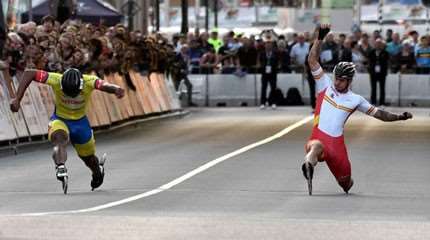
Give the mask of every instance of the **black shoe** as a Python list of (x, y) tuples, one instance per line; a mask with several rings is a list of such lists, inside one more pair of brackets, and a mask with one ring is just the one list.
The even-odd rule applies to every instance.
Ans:
[(92, 179), (90, 184), (93, 192), (96, 188), (97, 188), (101, 186), (103, 182), (105, 173), (104, 170), (104, 164), (106, 159), (106, 155), (105, 153), (99, 162), (99, 167), (100, 171), (97, 173), (92, 175)]
[(191, 107), (195, 107), (199, 106), (195, 103), (192, 102), (187, 104), (189, 105), (187, 106)]
[(347, 194), (349, 193), (349, 191), (352, 187), (354, 183), (353, 179), (351, 177), (349, 185), (347, 187), (343, 187), (344, 192)]
[(312, 180), (313, 176), (313, 167), (310, 163), (306, 162), (305, 163), (304, 162), (302, 166), (302, 170), (304, 177), (308, 180)]
[(303, 162), (302, 168), (303, 174), (307, 181), (308, 185), (308, 189), (309, 195), (312, 195), (312, 187), (313, 171), (313, 167), (310, 163), (306, 162), (304, 164)]

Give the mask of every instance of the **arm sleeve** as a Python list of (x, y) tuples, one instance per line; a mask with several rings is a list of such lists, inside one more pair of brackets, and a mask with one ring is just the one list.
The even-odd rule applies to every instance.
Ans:
[(326, 73), (325, 75), (325, 73), (321, 67), (320, 66), (317, 70), (313, 71), (312, 70), (312, 75), (316, 83), (316, 89), (317, 93), (319, 93), (325, 89), (330, 85), (330, 79)]
[(44, 83), (44, 85), (47, 81), (49, 73), (45, 71), (41, 70), (37, 70), (34, 81), (36, 81), (40, 83)]
[(85, 87), (89, 89), (89, 90), (100, 89), (103, 83), (103, 79), (102, 81), (99, 77), (92, 75), (83, 75), (83, 76)]
[(52, 86), (52, 87), (56, 87), (60, 86), (61, 82), (62, 74), (50, 72), (47, 72), (42, 70), (38, 70), (36, 73), (34, 81), (35, 81)]
[(368, 115), (373, 116), (374, 116), (378, 109), (367, 101), (364, 97), (361, 97), (360, 103), (359, 104), (357, 108), (358, 110), (359, 111)]

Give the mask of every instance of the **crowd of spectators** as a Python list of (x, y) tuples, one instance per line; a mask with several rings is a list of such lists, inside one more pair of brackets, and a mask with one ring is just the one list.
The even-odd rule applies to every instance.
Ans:
[[(264, 42), (273, 41), (275, 49), (280, 59), (278, 68), (280, 72), (288, 73), (295, 72), (303, 72), (306, 58), (309, 51), (313, 35), (309, 32), (281, 35), (277, 35), (272, 31), (264, 31), (258, 35), (245, 36), (244, 34), (229, 32), (223, 36), (218, 36), (218, 32), (214, 31), (209, 34), (205, 32), (200, 34), (192, 33), (185, 35), (174, 35), (173, 42), (176, 52), (180, 52), (183, 47), (189, 62), (189, 73), (224, 73), (228, 74), (235, 73), (241, 74), (258, 72), (261, 66), (259, 55), (264, 52)], [(379, 31), (375, 31), (371, 34), (359, 31), (349, 34), (339, 34), (331, 33), (327, 36), (323, 45), (320, 61), (325, 70), (330, 71), (340, 61), (349, 61), (355, 63), (359, 72), (369, 72), (369, 60), (373, 51), (377, 49), (388, 53), (388, 68), (390, 73), (430, 73), (430, 55), (429, 36), (425, 35), (421, 36), (415, 30), (402, 35), (388, 29), (384, 37)]]
[(139, 31), (130, 32), (121, 24), (111, 27), (99, 26), (74, 20), (69, 20), (61, 24), (50, 16), (46, 16), (42, 21), (41, 25), (31, 22), (20, 24), (8, 31), (6, 42), (2, 55), (2, 62), (9, 67), (10, 74), (13, 75), (27, 68), (43, 69), (47, 71), (62, 72), (67, 68), (74, 67), (85, 73), (96, 73), (101, 76), (113, 72), (126, 73), (131, 69), (141, 72), (165, 72), (168, 65), (167, 61), (174, 58), (174, 51), (171, 45), (167, 45), (167, 40), (159, 34), (145, 36)]
[[(60, 24), (50, 16), (46, 16), (40, 25), (30, 22), (18, 25), (9, 31), (2, 58), (9, 65), (11, 74), (26, 68), (44, 69), (48, 71), (61, 72), (72, 66), (86, 72), (96, 72), (101, 75), (112, 71), (125, 73), (131, 68), (141, 71), (175, 72), (200, 73), (244, 74), (261, 72), (260, 54), (264, 52), (265, 42), (271, 41), (278, 57), (278, 71), (286, 73), (295, 72), (303, 72), (313, 35), (309, 32), (279, 35), (270, 30), (264, 31), (260, 34), (250, 36), (232, 31), (220, 36), (217, 31), (199, 33), (177, 34), (171, 36), (171, 41), (161, 34), (152, 34), (146, 37), (139, 31), (130, 32), (121, 24), (111, 27), (98, 26), (73, 20)], [(401, 35), (388, 29), (383, 37), (379, 30), (370, 34), (358, 31), (351, 34), (331, 33), (327, 36), (323, 45), (320, 60), (324, 70), (331, 71), (338, 61), (351, 61), (355, 63), (359, 72), (367, 72), (372, 51), (377, 48), (387, 52), (389, 57), (388, 68), (391, 73), (430, 73), (430, 55), (429, 36), (419, 36), (418, 32), (414, 31)], [(383, 46), (378, 48), (378, 44)]]

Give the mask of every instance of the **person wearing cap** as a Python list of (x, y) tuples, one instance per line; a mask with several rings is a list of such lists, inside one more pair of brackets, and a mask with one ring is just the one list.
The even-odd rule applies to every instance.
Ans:
[[(264, 109), (268, 105), (272, 106), (273, 109), (276, 109), (276, 104), (274, 97), (274, 93), (277, 86), (277, 78), (279, 62), (279, 58), (277, 53), (274, 47), (274, 43), (272, 37), (269, 36), (264, 39), (264, 51), (260, 55), (259, 59), (260, 73), (262, 74), (261, 79), (262, 82), (261, 87), (260, 109)], [(267, 91), (268, 83), (270, 86), (270, 91), (269, 98), (267, 98)]]

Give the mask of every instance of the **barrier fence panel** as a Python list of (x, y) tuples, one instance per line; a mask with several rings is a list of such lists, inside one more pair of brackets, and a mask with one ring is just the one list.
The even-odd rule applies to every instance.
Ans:
[(164, 78), (166, 83), (166, 86), (168, 90), (169, 97), (172, 107), (172, 109), (179, 109), (180, 107), (179, 97), (176, 91), (174, 86), (173, 81), (171, 78)]
[[(25, 123), (25, 124), (28, 128), (30, 137), (31, 136), (38, 136), (46, 134), (46, 133), (45, 129), (41, 128), (42, 124), (40, 123), (39, 116), (35, 109), (32, 99), (30, 91), (26, 91), (22, 99), (21, 104), (21, 110), (23, 114), (23, 119)], [(14, 88), (17, 89), (18, 87), (18, 81), (16, 77), (13, 78)], [(31, 83), (34, 84), (36, 83)]]
[(0, 84), (0, 141), (11, 140), (12, 140), (18, 137), (17, 136), (13, 124), (11, 117), (11, 112), (9, 106), (8, 95), (6, 94), (7, 92), (5, 85)]
[(150, 105), (151, 105), (152, 113), (157, 113), (162, 111), (161, 104), (159, 101), (157, 96), (151, 83), (149, 78), (145, 76), (142, 76), (139, 74), (141, 78), (143, 81), (145, 87), (144, 89), (148, 97)]
[[(261, 74), (248, 74), (243, 77), (239, 77), (233, 74), (211, 74), (207, 75), (193, 74), (188, 77), (193, 85), (193, 99), (200, 105), (206, 105), (206, 100), (208, 100), (210, 106), (214, 106), (222, 102), (229, 106), (237, 106), (243, 102), (248, 102), (254, 99), (254, 103), (249, 105), (256, 105), (260, 103), (261, 87)], [(430, 106), (430, 77), (426, 75), (404, 74), (388, 74), (386, 78), (385, 90), (386, 94), (386, 102), (392, 106), (405, 105), (415, 103), (419, 106)], [(278, 74), (277, 86), (282, 92), (285, 98), (288, 89), (293, 87), (298, 89), (304, 101), (309, 104), (309, 86), (304, 74)], [(355, 77), (352, 84), (352, 91), (370, 100), (370, 95), (371, 91), (369, 74), (363, 73), (358, 73)], [(377, 101), (379, 101), (379, 85), (377, 85)], [(179, 90), (183, 93), (186, 93), (185, 89)], [(268, 95), (270, 91), (270, 85), (267, 90)], [(332, 73), (328, 73), (330, 77)]]
[(149, 77), (149, 80), (153, 89), (153, 91), (160, 106), (162, 111), (166, 111), (170, 109), (169, 108), (163, 95), (161, 87), (156, 73), (151, 73)]
[[(118, 101), (117, 101), (115, 96), (111, 94), (103, 94), (104, 98), (105, 105), (109, 107), (108, 112), (110, 117), (110, 121), (113, 123), (122, 120), (121, 111), (121, 106), (120, 106)], [(104, 81), (106, 81), (110, 83), (114, 83), (112, 78), (114, 77), (111, 75), (106, 75), (104, 79)]]
[(412, 103), (418, 104), (420, 106), (424, 105), (429, 106), (430, 100), (430, 75), (401, 75), (400, 78), (401, 87), (400, 94), (400, 99), (402, 104), (405, 105)]
[(140, 104), (142, 107), (145, 114), (149, 114), (149, 113), (153, 112), (149, 97), (145, 87), (143, 78), (141, 77), (139, 73), (130, 70), (129, 74), (132, 81), (136, 88), (137, 94), (137, 99)]

